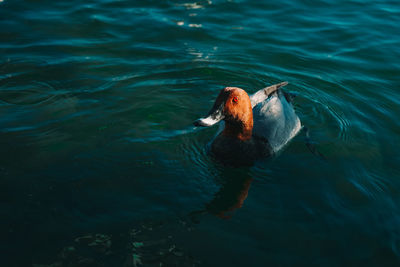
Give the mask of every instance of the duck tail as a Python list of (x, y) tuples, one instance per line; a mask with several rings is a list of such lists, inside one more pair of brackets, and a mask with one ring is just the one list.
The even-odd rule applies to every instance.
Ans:
[[(256, 106), (259, 103), (263, 101), (269, 97), (276, 92), (279, 92), (280, 88), (287, 85), (289, 83), (286, 81), (280, 83), (272, 85), (268, 87), (261, 89), (252, 95), (250, 97), (252, 107)], [(284, 95), (288, 102), (289, 102), (289, 104), (294, 97), (295, 96), (282, 91)]]
[(276, 84), (270, 86), (265, 88), (264, 89), (265, 94), (268, 96), (277, 91), (282, 87), (287, 85), (288, 83), (289, 82), (286, 81)]
[[(268, 97), (275, 92), (276, 92), (282, 88), (282, 87), (287, 85), (288, 83), (289, 82), (286, 81), (264, 88), (264, 91), (267, 96)], [(292, 103), (293, 99), (298, 95), (295, 94), (282, 91), (281, 91), (283, 94), (285, 98), (288, 103)]]

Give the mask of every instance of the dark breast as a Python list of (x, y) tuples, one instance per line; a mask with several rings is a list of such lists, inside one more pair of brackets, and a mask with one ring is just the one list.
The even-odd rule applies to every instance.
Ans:
[(211, 147), (211, 151), (214, 156), (220, 161), (226, 164), (238, 166), (248, 165), (252, 165), (256, 159), (267, 157), (271, 156), (272, 150), (267, 140), (263, 138), (255, 137), (247, 141), (242, 141), (237, 139), (224, 136), (220, 133), (213, 142)]

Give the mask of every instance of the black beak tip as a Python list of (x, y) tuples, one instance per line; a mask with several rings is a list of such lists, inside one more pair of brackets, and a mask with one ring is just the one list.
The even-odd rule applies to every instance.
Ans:
[(200, 120), (197, 120), (193, 122), (193, 125), (196, 127), (200, 127), (201, 125), (199, 121)]

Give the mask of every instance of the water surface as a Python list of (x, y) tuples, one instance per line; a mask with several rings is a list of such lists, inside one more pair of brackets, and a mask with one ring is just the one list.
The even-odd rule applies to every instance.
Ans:
[[(166, 238), (161, 249), (169, 249), (174, 245), (181, 250), (171, 261), (181, 265), (222, 266), (291, 266), (295, 265), (314, 266), (398, 266), (400, 262), (400, 158), (399, 154), (400, 74), (400, 7), (397, 1), (307, 1), (289, 0), (272, 3), (268, 1), (99, 1), (31, 1), (5, 0), (0, 2), (0, 225), (2, 266), (29, 266), (67, 260), (59, 253), (69, 246), (79, 247), (75, 238), (96, 233), (112, 236), (112, 246), (105, 251), (89, 252), (91, 258), (108, 266), (132, 266), (131, 256), (136, 253), (143, 263), (150, 263), (150, 253), (157, 253), (160, 248), (140, 248), (134, 253), (131, 241), (139, 242)], [(197, 129), (192, 126), (193, 121), (207, 112), (220, 89), (226, 86), (238, 86), (251, 93), (270, 84), (289, 80), (286, 90), (298, 94), (295, 106), (303, 124), (309, 129), (311, 140), (327, 160), (322, 160), (307, 149), (305, 131), (301, 132), (274, 158), (257, 161), (254, 166), (242, 168), (221, 165), (207, 154), (206, 147), (218, 128)], [(141, 236), (129, 235), (133, 229), (142, 229)]]

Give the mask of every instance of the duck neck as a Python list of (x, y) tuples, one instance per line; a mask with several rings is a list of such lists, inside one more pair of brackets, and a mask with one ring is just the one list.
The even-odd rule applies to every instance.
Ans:
[(233, 122), (226, 120), (225, 123), (225, 127), (223, 132), (222, 133), (223, 135), (242, 141), (246, 141), (251, 139), (252, 135), (253, 124), (253, 120), (252, 115), (251, 117), (244, 121), (242, 120)]

